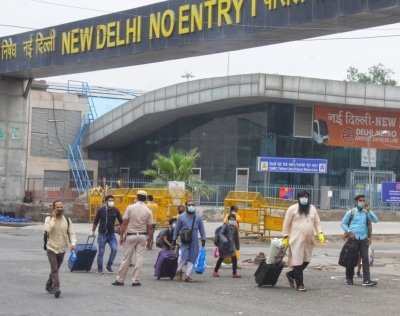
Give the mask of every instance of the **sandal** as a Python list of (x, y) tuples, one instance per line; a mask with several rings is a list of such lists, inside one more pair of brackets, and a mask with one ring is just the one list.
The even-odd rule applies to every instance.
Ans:
[(178, 281), (182, 281), (183, 277), (183, 272), (182, 270), (178, 270), (176, 273), (176, 278)]
[(186, 282), (193, 282), (194, 281), (190, 276), (186, 276), (185, 281)]

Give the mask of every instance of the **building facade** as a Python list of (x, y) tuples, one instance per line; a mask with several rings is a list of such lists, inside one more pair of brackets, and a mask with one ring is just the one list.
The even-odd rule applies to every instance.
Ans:
[[(100, 118), (91, 126), (86, 141), (90, 158), (99, 160), (99, 176), (116, 179), (127, 178), (140, 178), (144, 169), (150, 168), (155, 153), (167, 154), (170, 147), (187, 151), (196, 147), (201, 155), (196, 167), (201, 169), (201, 178), (206, 181), (234, 182), (237, 178), (238, 169), (248, 169), (248, 185), (289, 186), (299, 185), (313, 187), (327, 186), (346, 187), (353, 186), (365, 191), (368, 180), (368, 168), (364, 161), (369, 150), (374, 186), (376, 190), (382, 181), (400, 181), (400, 143), (399, 139), (400, 125), (400, 88), (317, 79), (263, 74), (252, 74), (200, 80), (179, 84), (147, 93), (123, 105)], [(328, 163), (326, 173), (316, 175), (311, 173), (267, 172), (260, 172), (256, 162), (259, 156), (314, 159), (326, 159)]]

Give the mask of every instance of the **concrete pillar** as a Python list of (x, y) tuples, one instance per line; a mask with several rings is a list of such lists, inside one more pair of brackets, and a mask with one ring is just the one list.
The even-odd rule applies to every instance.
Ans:
[(25, 181), (27, 154), (28, 120), (28, 101), (23, 98), (24, 88), (26, 81), (6, 78), (0, 78), (0, 201), (4, 202), (9, 201), (23, 201), (25, 190)]

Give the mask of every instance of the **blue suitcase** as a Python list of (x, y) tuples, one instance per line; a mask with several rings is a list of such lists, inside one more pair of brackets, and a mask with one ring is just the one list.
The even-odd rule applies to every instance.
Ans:
[[(72, 255), (70, 255), (68, 262), (68, 267), (71, 272), (76, 271), (83, 271), (90, 272), (92, 265), (97, 253), (97, 249), (94, 244), (95, 238), (94, 234), (88, 237), (86, 244), (77, 244), (76, 251), (77, 257), (75, 263), (72, 259)], [(90, 239), (92, 239), (90, 243)]]

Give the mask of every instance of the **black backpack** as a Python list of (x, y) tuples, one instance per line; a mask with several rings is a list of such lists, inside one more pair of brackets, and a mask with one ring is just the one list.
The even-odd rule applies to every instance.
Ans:
[[(45, 230), (43, 238), (44, 243), (43, 248), (46, 252), (47, 250), (47, 246), (48, 236), (49, 234)], [(68, 217), (66, 217), (68, 225), (67, 233), (68, 235), (69, 241), (70, 239), (69, 230), (70, 222), (70, 218)]]
[(223, 226), (223, 225), (219, 227), (215, 230), (214, 243), (214, 245), (218, 247), (220, 243), (220, 237), (219, 235), (221, 230)]
[(160, 231), (156, 238), (156, 246), (159, 248), (163, 248), (164, 244), (164, 236), (168, 230), (169, 229), (165, 229), (161, 231)]

